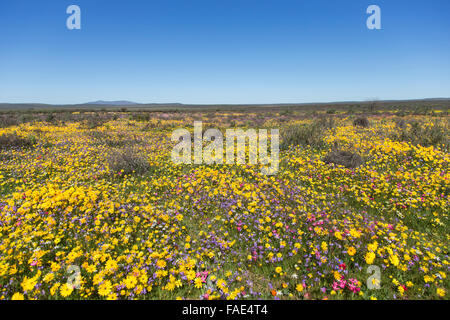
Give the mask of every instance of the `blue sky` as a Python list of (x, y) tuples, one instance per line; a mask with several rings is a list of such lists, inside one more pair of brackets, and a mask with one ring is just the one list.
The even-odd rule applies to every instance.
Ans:
[[(450, 0), (370, 0), (345, 0), (339, 1), (305, 0), (194, 0), (122, 1), (100, 0), (1, 0), (0, 5), (0, 102), (36, 102), (60, 104), (80, 103), (99, 99), (165, 103), (170, 102), (207, 104), (212, 103), (285, 103), (380, 99), (402, 99), (436, 97), (450, 97)], [(81, 30), (68, 30), (66, 26), (66, 7), (76, 3), (81, 9)], [(381, 8), (381, 30), (369, 30), (366, 26), (366, 8), (374, 3)]]

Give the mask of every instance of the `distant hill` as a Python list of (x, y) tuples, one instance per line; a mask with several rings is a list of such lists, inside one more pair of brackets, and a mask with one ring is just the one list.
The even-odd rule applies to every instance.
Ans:
[(139, 105), (139, 103), (124, 100), (120, 101), (111, 101), (97, 100), (99, 101), (89, 102), (84, 104), (91, 105), (101, 105), (118, 106), (135, 105)]
[(214, 110), (218, 111), (222, 110), (265, 110), (269, 111), (284, 110), (306, 110), (315, 111), (331, 109), (340, 110), (345, 110), (351, 107), (357, 109), (361, 107), (367, 107), (375, 102), (378, 110), (382, 109), (401, 108), (413, 108), (424, 107), (437, 108), (447, 110), (450, 108), (450, 98), (430, 98), (426, 99), (396, 100), (360, 101), (349, 101), (327, 102), (264, 104), (193, 104), (171, 103), (137, 103), (130, 101), (106, 101), (102, 100), (80, 104), (73, 104), (57, 105), (37, 103), (0, 103), (0, 111), (4, 112), (8, 111), (23, 110), (50, 110), (94, 110), (107, 109), (112, 110), (125, 109), (137, 111), (142, 110), (152, 111), (195, 110), (201, 111)]

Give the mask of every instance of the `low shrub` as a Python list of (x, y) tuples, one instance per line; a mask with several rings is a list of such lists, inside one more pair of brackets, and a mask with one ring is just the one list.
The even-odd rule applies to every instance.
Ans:
[(117, 174), (117, 173), (121, 172), (123, 174), (131, 174), (135, 173), (139, 174), (143, 174), (150, 170), (151, 167), (147, 159), (143, 156), (139, 154), (136, 148), (127, 148), (123, 149), (116, 150), (110, 153), (108, 157), (108, 165), (111, 171)]
[(303, 146), (324, 147), (324, 140), (323, 140), (326, 128), (320, 121), (316, 121), (311, 124), (303, 125), (295, 125), (284, 128), (281, 132), (281, 142), (280, 149), (287, 149), (291, 146)]
[(434, 146), (442, 146), (448, 148), (450, 144), (449, 137), (449, 132), (447, 126), (437, 121), (434, 122), (430, 125), (416, 121), (403, 122), (399, 121), (396, 124), (397, 130), (390, 135), (390, 137), (392, 140), (409, 142), (415, 145), (420, 145), (425, 147)]
[(102, 117), (101, 118), (97, 112), (95, 115), (96, 116), (91, 116), (87, 118), (86, 124), (86, 128), (89, 129), (94, 129), (102, 126), (109, 120)]
[(130, 120), (133, 120), (139, 122), (147, 122), (151, 120), (151, 117), (149, 113), (133, 113), (130, 118)]
[(0, 116), (0, 127), (3, 128), (19, 125), (20, 123), (20, 122), (16, 116), (8, 115), (9, 114)]
[(26, 138), (18, 136), (16, 132), (9, 134), (4, 134), (0, 135), (0, 149), (17, 148), (21, 148), (30, 147), (34, 145), (36, 141), (34, 137), (26, 137)]
[(353, 152), (341, 150), (333, 150), (327, 154), (323, 159), (324, 162), (328, 164), (332, 163), (337, 165), (341, 165), (347, 168), (356, 168), (360, 166), (363, 162), (362, 157), (358, 154)]
[(353, 121), (353, 125), (356, 126), (365, 127), (369, 127), (370, 123), (368, 119), (365, 117), (358, 117)]

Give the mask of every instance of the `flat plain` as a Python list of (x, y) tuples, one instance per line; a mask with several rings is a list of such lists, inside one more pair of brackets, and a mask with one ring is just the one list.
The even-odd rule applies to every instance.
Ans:
[[(441, 108), (436, 101), (436, 107), (417, 108), (395, 107), (381, 109), (374, 107), (277, 108), (193, 110), (101, 110), (4, 112), (0, 117), (0, 299), (449, 299), (449, 160), (448, 108)], [(174, 165), (169, 156), (172, 149), (171, 133), (177, 128), (191, 128), (195, 120), (201, 120), (206, 128), (280, 129), (280, 170), (273, 176), (262, 175), (259, 165)]]

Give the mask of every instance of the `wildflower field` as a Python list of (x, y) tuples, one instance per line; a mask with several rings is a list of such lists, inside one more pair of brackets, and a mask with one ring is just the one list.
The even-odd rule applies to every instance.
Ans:
[[(166, 112), (105, 112), (73, 112), (64, 121), (52, 115), (0, 127), (0, 299), (449, 299), (449, 193), (448, 112), (438, 112), (428, 115), (358, 114), (320, 112), (310, 115), (299, 112)], [(211, 128), (280, 128), (280, 170), (274, 175), (262, 175), (259, 165), (175, 165), (170, 158), (172, 147), (171, 134), (175, 128), (191, 128), (196, 119)], [(75, 275), (80, 283), (74, 285)]]

